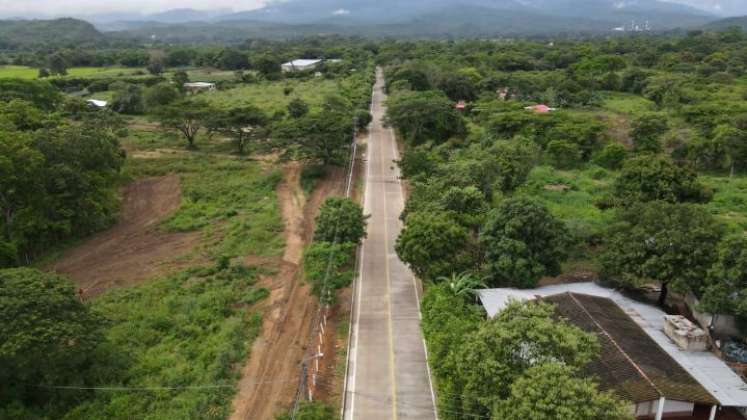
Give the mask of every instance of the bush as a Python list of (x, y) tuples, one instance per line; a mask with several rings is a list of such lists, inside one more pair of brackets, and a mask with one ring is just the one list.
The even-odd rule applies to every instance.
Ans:
[(303, 262), (306, 280), (311, 284), (312, 292), (322, 303), (331, 304), (336, 300), (333, 291), (349, 285), (353, 278), (353, 272), (349, 269), (353, 260), (355, 245), (351, 243), (332, 243), (323, 241), (314, 243), (306, 249)]
[(548, 143), (546, 151), (550, 160), (555, 167), (561, 169), (570, 169), (577, 166), (580, 162), (581, 157), (581, 153), (578, 146), (575, 144), (570, 143), (564, 140), (553, 140)]
[(593, 159), (593, 163), (608, 169), (612, 170), (620, 168), (627, 154), (627, 152), (624, 146), (616, 142), (612, 142), (608, 144), (600, 151), (596, 155)]
[(314, 237), (314, 241), (321, 241), (359, 244), (366, 235), (366, 218), (360, 205), (349, 199), (332, 197), (327, 199), (321, 207), (320, 212), (316, 219), (316, 229)]
[(373, 118), (370, 112), (366, 110), (359, 109), (355, 113), (355, 117), (358, 130), (366, 130), (371, 122), (372, 122)]

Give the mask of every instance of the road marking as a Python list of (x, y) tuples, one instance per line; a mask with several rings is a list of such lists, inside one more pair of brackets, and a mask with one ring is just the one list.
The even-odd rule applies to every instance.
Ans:
[[(398, 416), (397, 409), (397, 389), (395, 371), (394, 339), (393, 334), (392, 303), (391, 285), (392, 285), (390, 272), (389, 251), (388, 214), (388, 203), (386, 185), (382, 184), (383, 193), (384, 221), (385, 268), (386, 276), (387, 281), (388, 331), (390, 345), (389, 349), (390, 367), (390, 378), (392, 385), (392, 409), (393, 419), (397, 420)], [(386, 166), (383, 157), (383, 150), (381, 150), (380, 157), (380, 168), (384, 175)], [(378, 141), (379, 147), (382, 148), (381, 141)]]
[[(433, 384), (428, 354), (427, 343), (423, 337), (423, 345), (426, 364), (426, 369), (433, 406), (434, 414), (434, 418), (438, 420), (438, 411), (435, 392)], [(414, 289), (418, 315), (418, 319), (422, 322), (422, 313), (420, 309), (420, 297), (418, 285), (415, 277), (411, 272), (411, 277)], [(395, 173), (399, 182), (399, 193), (404, 207), (405, 201), (404, 186), (399, 178), (400, 172), (398, 168)], [(398, 161), (400, 157), (396, 145), (396, 138), (394, 132), (392, 131), (391, 138), (395, 140), (392, 143), (393, 158)], [(404, 224), (399, 220), (400, 228)]]

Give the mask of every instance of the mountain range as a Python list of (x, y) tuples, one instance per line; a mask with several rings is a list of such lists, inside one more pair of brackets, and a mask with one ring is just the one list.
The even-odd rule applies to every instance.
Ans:
[(630, 30), (664, 30), (676, 28), (696, 27), (716, 19), (715, 15), (690, 6), (658, 0), (379, 0), (290, 0), (272, 2), (260, 9), (235, 13), (178, 9), (134, 19), (116, 19), (111, 15), (91, 19), (102, 31), (118, 31), (137, 37), (151, 36), (168, 41), (196, 41), (207, 35), (214, 37), (221, 33), (220, 39), (261, 35), (271, 37), (274, 33), (287, 34), (289, 30), (295, 34), (335, 33), (377, 36), (437, 37), (531, 35), (563, 33), (591, 33), (608, 32), (616, 28)]
[[(165, 42), (238, 42), (250, 38), (266, 38), (273, 39), (332, 33), (373, 37), (431, 37), (435, 38), (468, 37), (486, 38), (503, 36), (609, 33), (613, 31), (648, 30), (656, 31), (678, 28), (700, 28), (707, 24), (720, 28), (716, 16), (690, 6), (658, 0), (407, 0), (289, 0), (272, 2), (260, 9), (236, 13), (225, 10), (202, 11), (190, 9), (176, 9), (150, 15), (109, 13), (90, 17), (97, 29), (109, 34), (106, 39), (124, 39), (140, 41), (156, 39)], [(0, 47), (4, 36), (14, 38), (12, 44), (24, 44), (23, 34), (35, 27), (46, 27), (48, 21), (0, 21)], [(68, 33), (91, 33), (91, 26), (86, 24)], [(64, 19), (61, 26), (65, 28), (72, 24)], [(63, 32), (61, 39), (68, 40)]]

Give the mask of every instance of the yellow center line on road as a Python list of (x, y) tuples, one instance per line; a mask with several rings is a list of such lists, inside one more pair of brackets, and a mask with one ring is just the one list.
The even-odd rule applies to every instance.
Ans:
[[(390, 368), (390, 379), (392, 383), (392, 410), (393, 420), (398, 420), (397, 405), (397, 390), (395, 370), (394, 340), (393, 333), (392, 305), (391, 298), (391, 282), (389, 256), (388, 210), (388, 202), (387, 197), (386, 184), (382, 184), (384, 209), (384, 233), (385, 255), (385, 268), (387, 284), (388, 322), (388, 331), (390, 346), (389, 345)], [(377, 146), (380, 148), (380, 165), (383, 177), (385, 173), (385, 160), (383, 157), (383, 147), (380, 136)]]

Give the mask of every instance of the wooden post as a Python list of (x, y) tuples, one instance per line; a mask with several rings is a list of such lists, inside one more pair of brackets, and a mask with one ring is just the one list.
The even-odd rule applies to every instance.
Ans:
[(716, 413), (717, 409), (717, 405), (713, 405), (711, 408), (709, 418), (709, 420), (715, 420)]

